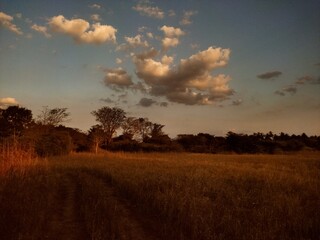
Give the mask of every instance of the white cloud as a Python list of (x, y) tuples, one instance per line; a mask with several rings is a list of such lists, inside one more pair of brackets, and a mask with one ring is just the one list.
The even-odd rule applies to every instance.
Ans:
[(64, 16), (61, 15), (53, 17), (49, 20), (49, 25), (52, 31), (68, 35), (72, 37), (74, 41), (78, 43), (97, 44), (101, 44), (107, 42), (116, 42), (116, 35), (117, 29), (109, 25), (101, 25), (100, 23), (96, 23), (91, 25), (86, 21), (82, 19), (77, 19), (67, 20)]
[(142, 36), (139, 34), (134, 37), (125, 37), (126, 42), (132, 47), (147, 47), (149, 46), (147, 41), (142, 41)]
[(179, 43), (179, 39), (177, 38), (172, 38), (164, 37), (166, 38), (162, 39), (162, 45), (165, 50), (166, 50), (170, 47), (174, 47), (178, 45)]
[(21, 13), (17, 13), (15, 16), (20, 19), (22, 18), (22, 14)]
[(96, 22), (100, 22), (101, 20), (101, 18), (99, 14), (92, 14), (91, 17), (92, 20)]
[(154, 38), (153, 34), (150, 32), (149, 31), (146, 35), (150, 38), (152, 38), (150, 39)]
[(218, 101), (223, 101), (233, 94), (233, 90), (228, 86), (228, 82), (232, 79), (230, 77), (222, 74), (215, 76), (211, 76), (211, 71), (217, 68), (222, 67), (227, 65), (229, 59), (230, 51), (229, 49), (225, 49), (209, 47), (208, 49), (197, 53), (186, 59), (182, 59), (176, 67), (170, 67), (173, 62), (173, 58), (166, 55), (162, 57), (161, 62), (151, 59), (156, 55), (147, 54), (134, 56), (134, 61), (136, 68), (136, 72), (138, 77), (143, 80), (150, 89), (150, 94), (157, 96), (165, 96), (169, 101), (187, 104), (188, 105), (196, 105), (212, 104)]
[(164, 33), (165, 37), (171, 38), (174, 37), (179, 37), (185, 34), (184, 31), (183, 31), (179, 28), (177, 28), (169, 26), (167, 26), (165, 25), (160, 28), (160, 31), (161, 29)]
[(13, 17), (2, 12), (0, 12), (0, 26), (1, 26), (19, 35), (22, 35), (23, 33), (20, 28), (16, 26), (16, 25), (12, 23), (13, 19)]
[(31, 30), (32, 29), (38, 32), (43, 34), (46, 38), (50, 38), (51, 36), (48, 32), (48, 31), (47, 27), (43, 26), (40, 26), (36, 24), (34, 24), (31, 26)]
[(159, 7), (155, 7), (148, 5), (150, 4), (149, 1), (140, 1), (137, 5), (133, 7), (134, 10), (140, 13), (140, 15), (151, 17), (159, 19), (163, 19), (165, 14), (164, 13)]
[(191, 18), (193, 15), (197, 14), (197, 11), (184, 11), (184, 13), (181, 22), (180, 20), (180, 25), (190, 25), (192, 23)]
[(169, 65), (173, 62), (174, 58), (166, 55), (164, 55), (161, 60), (162, 63), (166, 65)]
[(18, 103), (16, 99), (11, 97), (7, 97), (5, 98), (0, 98), (0, 108), (5, 108), (9, 106), (18, 105)]
[(162, 45), (165, 50), (166, 50), (170, 47), (174, 47), (178, 45), (180, 43), (179, 38), (181, 36), (185, 35), (185, 32), (178, 28), (173, 27), (164, 25), (159, 29), (162, 30), (164, 32), (164, 36), (165, 36), (162, 40)]

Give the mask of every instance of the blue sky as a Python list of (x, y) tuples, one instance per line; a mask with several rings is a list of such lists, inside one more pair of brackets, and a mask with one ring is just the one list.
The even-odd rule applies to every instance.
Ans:
[(4, 107), (15, 104), (31, 109), (36, 117), (44, 106), (55, 107), (67, 107), (71, 114), (71, 121), (66, 125), (79, 128), (85, 131), (95, 124), (94, 117), (89, 113), (105, 105), (121, 107), (131, 116), (148, 118), (152, 121), (166, 125), (164, 130), (173, 137), (179, 133), (191, 133), (206, 132), (217, 135), (225, 135), (229, 130), (240, 133), (265, 132), (300, 134), (304, 132), (310, 135), (320, 134), (320, 30), (320, 1), (211, 1), (207, 0), (167, 1), (98, 1), (0, 0), (0, 105)]

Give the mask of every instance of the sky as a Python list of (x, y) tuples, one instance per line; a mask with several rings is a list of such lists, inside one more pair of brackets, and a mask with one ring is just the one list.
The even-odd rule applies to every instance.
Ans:
[(247, 134), (258, 132), (266, 133), (270, 131), (277, 133), (320, 135), (320, 0), (275, 0), (265, 1), (245, 0), (241, 1), (221, 0), (162, 0), (118, 1), (104, 0), (91, 1), (87, 0), (0, 0), (0, 107), (4, 108), (11, 105), (17, 105), (31, 109), (35, 118), (41, 111), (43, 106), (67, 108), (71, 115), (66, 125), (86, 131), (96, 123), (91, 112), (105, 106), (122, 108), (130, 117), (147, 117), (150, 121), (166, 125), (163, 129), (171, 137), (181, 134), (195, 134), (203, 132), (223, 137), (229, 131)]

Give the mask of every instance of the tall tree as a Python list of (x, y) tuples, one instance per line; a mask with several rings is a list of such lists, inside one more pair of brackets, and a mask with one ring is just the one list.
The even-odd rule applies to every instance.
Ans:
[(49, 106), (44, 106), (42, 111), (41, 112), (37, 117), (37, 123), (44, 125), (51, 126), (57, 126), (67, 121), (70, 114), (71, 113), (67, 112), (67, 108), (55, 108), (51, 109), (47, 107)]
[(92, 112), (91, 114), (95, 116), (97, 123), (98, 121), (101, 125), (105, 135), (106, 144), (108, 145), (112, 140), (112, 138), (118, 128), (120, 128), (126, 118), (124, 110), (121, 109), (116, 107), (111, 108), (106, 106)]
[(22, 107), (16, 106), (11, 106), (6, 109), (1, 111), (0, 121), (1, 123), (0, 132), (0, 136), (5, 137), (12, 136), (10, 135), (17, 136), (22, 135), (22, 131), (29, 127), (32, 122), (32, 114), (31, 110)]

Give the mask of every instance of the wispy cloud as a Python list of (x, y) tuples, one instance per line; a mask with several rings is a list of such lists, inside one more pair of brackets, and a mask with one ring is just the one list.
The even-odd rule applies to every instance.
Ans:
[(48, 31), (47, 27), (43, 26), (40, 26), (36, 24), (34, 24), (31, 26), (31, 30), (32, 28), (33, 30), (38, 32), (42, 34), (47, 38), (50, 38), (51, 36), (52, 35), (48, 33)]
[(293, 95), (296, 94), (297, 90), (297, 87), (292, 85), (285, 87), (280, 90), (276, 90), (274, 93), (277, 95), (282, 96), (286, 96), (284, 95), (289, 94)]
[(306, 75), (308, 76), (304, 76), (297, 79), (295, 83), (299, 85), (312, 84), (320, 84), (320, 77), (316, 78), (311, 76)]
[(91, 20), (95, 21), (96, 22), (100, 22), (101, 20), (101, 18), (99, 14), (92, 14), (91, 16)]
[(88, 6), (91, 8), (94, 9), (101, 9), (101, 5), (97, 4), (93, 4)]
[(96, 23), (91, 25), (86, 21), (82, 19), (75, 19), (67, 20), (64, 16), (60, 15), (59, 16), (55, 16), (50, 19), (48, 23), (52, 31), (70, 36), (71, 36), (76, 43), (100, 44), (107, 42), (116, 42), (116, 34), (117, 30), (113, 26), (107, 25), (101, 25), (100, 23)]
[(149, 46), (149, 43), (145, 40), (143, 40), (143, 36), (139, 34), (133, 37), (124, 37), (125, 41), (125, 43), (120, 44), (116, 49), (117, 51), (121, 50), (122, 51), (126, 51), (134, 49), (140, 47), (145, 48)]
[(146, 16), (159, 19), (163, 19), (165, 15), (163, 10), (162, 10), (158, 7), (151, 6), (149, 1), (140, 1), (137, 5), (132, 8), (133, 9), (138, 12), (139, 12), (140, 15)]
[(238, 106), (242, 104), (243, 102), (243, 100), (241, 99), (236, 99), (238, 100), (233, 100), (232, 103), (233, 106)]
[(180, 25), (188, 25), (192, 24), (191, 17), (197, 14), (199, 12), (195, 11), (192, 11), (192, 10), (190, 11), (185, 11), (183, 12), (183, 16), (180, 22)]
[(272, 72), (267, 72), (256, 76), (259, 78), (265, 80), (273, 80), (281, 76), (282, 74), (282, 72), (278, 71), (270, 71)]
[(176, 14), (175, 11), (171, 9), (171, 10), (168, 11), (168, 15), (169, 17), (173, 17), (177, 15)]
[(14, 18), (12, 16), (8, 15), (3, 12), (0, 12), (0, 26), (5, 28), (12, 32), (13, 32), (19, 35), (22, 35), (23, 33), (19, 27), (18, 27), (13, 23), (12, 22)]

